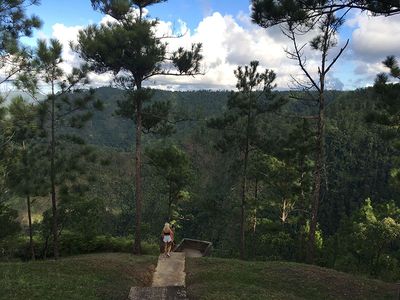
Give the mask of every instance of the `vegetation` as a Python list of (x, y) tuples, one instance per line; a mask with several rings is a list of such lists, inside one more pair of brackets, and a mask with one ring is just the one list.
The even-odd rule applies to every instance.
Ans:
[(332, 0), (313, 0), (309, 1), (293, 0), (280, 0), (276, 1), (272, 0), (252, 0), (252, 17), (254, 21), (264, 27), (269, 27), (278, 24), (284, 23), (289, 20), (295, 23), (308, 23), (312, 26), (312, 22), (319, 18), (332, 13), (336, 13), (340, 14), (351, 9), (370, 12), (374, 16), (393, 16), (400, 13), (400, 6), (398, 2), (381, 0), (376, 1), (370, 0), (344, 0), (339, 3)]
[(187, 287), (189, 299), (320, 299), (394, 299), (396, 295), (396, 285), (359, 277), (354, 277), (344, 273), (309, 265), (285, 262), (250, 262), (228, 259), (205, 258), (197, 259), (192, 258), (187, 261)]
[(57, 262), (51, 261), (43, 261), (24, 263), (9, 262), (0, 264), (0, 268), (2, 276), (0, 283), (1, 294), (0, 299), (98, 299), (126, 299), (131, 286), (147, 286), (151, 280), (151, 275), (156, 263), (156, 258), (151, 256), (134, 256), (127, 254), (91, 254), (59, 259)]

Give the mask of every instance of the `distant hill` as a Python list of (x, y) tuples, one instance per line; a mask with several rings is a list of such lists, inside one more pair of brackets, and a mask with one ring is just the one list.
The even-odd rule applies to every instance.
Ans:
[[(14, 98), (20, 96), (27, 101), (31, 102), (33, 99), (28, 93), (21, 91), (12, 90), (10, 91), (5, 91), (1, 92), (0, 90), (0, 96), (3, 97), (6, 101), (12, 101), (10, 100)], [(39, 95), (37, 99), (41, 100), (45, 98), (45, 95)]]
[[(102, 87), (95, 90), (95, 96), (103, 101), (104, 105), (104, 111), (94, 113), (92, 120), (87, 124), (85, 128), (80, 134), (91, 144), (117, 148), (120, 149), (131, 149), (133, 145), (135, 133), (133, 121), (125, 119), (115, 115), (115, 110), (118, 108), (117, 101), (124, 99), (124, 91), (115, 88), (107, 87)], [(180, 135), (186, 135), (199, 123), (213, 116), (220, 115), (226, 107), (226, 104), (230, 91), (213, 91), (209, 90), (191, 91), (174, 91), (156, 90), (152, 101), (163, 101), (168, 100), (172, 102), (173, 107), (173, 111), (190, 116), (190, 121), (179, 123), (177, 127)], [(353, 103), (357, 97), (357, 102), (363, 102), (365, 98), (365, 93), (368, 94), (368, 90), (363, 90), (356, 92), (331, 91), (327, 92), (326, 100), (328, 112), (332, 103), (338, 99), (342, 103)], [(306, 115), (312, 113), (312, 109), (309, 104), (299, 101), (292, 101), (284, 107), (286, 111)], [(289, 92), (277, 92), (278, 96), (287, 96)], [(151, 138), (145, 135), (144, 140)]]
[[(127, 150), (133, 147), (135, 132), (133, 121), (120, 117), (114, 113), (118, 107), (117, 101), (125, 99), (125, 92), (119, 89), (108, 87), (102, 87), (95, 90), (95, 97), (102, 100), (104, 107), (104, 111), (95, 111), (93, 117), (86, 125), (84, 129), (77, 132), (80, 135), (90, 144), (115, 148), (122, 150)], [(177, 124), (178, 134), (185, 136), (191, 132), (200, 124), (211, 117), (220, 115), (226, 107), (226, 104), (230, 91), (213, 91), (209, 90), (191, 91), (175, 91), (155, 90), (152, 101), (164, 101), (168, 100), (172, 103), (173, 109), (176, 115), (185, 115), (190, 120)], [(357, 113), (360, 107), (357, 103), (364, 103), (365, 96), (370, 94), (367, 88), (362, 90), (350, 92), (336, 91), (331, 91), (327, 92), (326, 99), (328, 114), (331, 106), (337, 111), (342, 110), (344, 104), (347, 108)], [(292, 101), (283, 108), (287, 112), (305, 115), (312, 113), (312, 109), (309, 104), (301, 101)], [(34, 101), (27, 93), (15, 91), (10, 91), (0, 94), (8, 100), (20, 96), (29, 101)], [(277, 92), (278, 97), (288, 95), (287, 91)], [(152, 137), (147, 134), (144, 138), (144, 143)], [(341, 104), (339, 105), (330, 105), (338, 100)], [(44, 95), (39, 98), (44, 98)]]
[[(124, 91), (118, 89), (107, 87), (103, 87), (95, 90), (95, 97), (102, 100), (104, 104), (104, 110), (99, 112), (95, 112), (93, 117), (80, 134), (91, 144), (117, 148), (124, 149), (130, 149), (134, 142), (135, 130), (133, 121), (121, 117), (115, 114), (115, 110), (118, 108), (117, 101), (124, 99)], [(170, 100), (172, 104), (174, 112), (182, 112), (194, 119), (193, 120), (179, 124), (180, 130), (193, 128), (192, 122), (200, 121), (213, 115), (219, 114), (223, 109), (226, 103), (229, 92), (223, 91), (219, 92), (209, 91), (197, 91), (179, 92), (156, 90), (152, 101)]]

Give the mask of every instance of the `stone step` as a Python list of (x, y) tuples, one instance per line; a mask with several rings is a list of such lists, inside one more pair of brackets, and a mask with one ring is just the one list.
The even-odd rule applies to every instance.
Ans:
[(128, 299), (131, 300), (188, 300), (186, 293), (185, 287), (181, 286), (169, 286), (167, 287), (132, 287), (130, 291)]

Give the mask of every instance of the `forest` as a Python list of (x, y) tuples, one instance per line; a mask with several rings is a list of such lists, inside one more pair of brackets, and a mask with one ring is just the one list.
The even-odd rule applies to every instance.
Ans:
[[(104, 25), (90, 25), (79, 32), (78, 42), (70, 46), (85, 62), (67, 74), (62, 68), (62, 44), (55, 39), (40, 40), (33, 49), (20, 43), (20, 37), (29, 36), (41, 25), (41, 19), (24, 14), (25, 5), (38, 5), (37, 1), (19, 1), (0, 2), (0, 49), (1, 85), (12, 83), (12, 90), (1, 94), (0, 104), (0, 261), (57, 259), (78, 254), (101, 252), (125, 252), (137, 255), (158, 253), (160, 232), (165, 221), (175, 224), (177, 240), (186, 237), (213, 242), (213, 256), (254, 261), (285, 261), (307, 263), (388, 281), (400, 281), (400, 142), (398, 134), (400, 105), (400, 68), (397, 58), (390, 53), (381, 59), (386, 72), (377, 74), (373, 86), (347, 91), (327, 89), (327, 76), (346, 50), (346, 41), (338, 43), (336, 35), (344, 19), (341, 9), (306, 7), (282, 7), (271, 7), (280, 3), (303, 3), (298, 1), (252, 1), (252, 21), (261, 27), (282, 26), (282, 32), (294, 46), (286, 51), (289, 58), (297, 62), (303, 78), (296, 80), (294, 89), (280, 90), (275, 87), (279, 71), (262, 68), (256, 57), (234, 71), (236, 89), (172, 91), (151, 88), (145, 84), (155, 76), (202, 76), (202, 44), (196, 44), (170, 52), (163, 40), (155, 36), (153, 29), (157, 22), (143, 14), (144, 10), (165, 1), (119, 1), (91, 0), (94, 9), (118, 21)], [(317, 74), (309, 71), (305, 62), (305, 52), (297, 38), (311, 27), (316, 32), (309, 45), (321, 61)], [(354, 1), (364, 3), (364, 10), (390, 16), (399, 10), (398, 4), (378, 6), (381, 1)], [(88, 79), (89, 72), (100, 74), (108, 72), (115, 77), (111, 86), (92, 87)], [(138, 14), (130, 14), (132, 6)]]

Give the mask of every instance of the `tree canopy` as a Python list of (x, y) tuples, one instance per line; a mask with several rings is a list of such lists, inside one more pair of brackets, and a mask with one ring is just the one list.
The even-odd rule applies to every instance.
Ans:
[(335, 0), (310, 0), (306, 1), (298, 0), (252, 0), (252, 13), (251, 15), (254, 22), (263, 27), (268, 27), (279, 24), (284, 23), (288, 21), (296, 23), (314, 23), (315, 19), (329, 13), (334, 13), (340, 11), (345, 12), (351, 9), (357, 9), (363, 11), (367, 11), (371, 13), (375, 16), (383, 15), (384, 16), (392, 16), (400, 13), (400, 3), (396, 0), (343, 0), (339, 1)]

